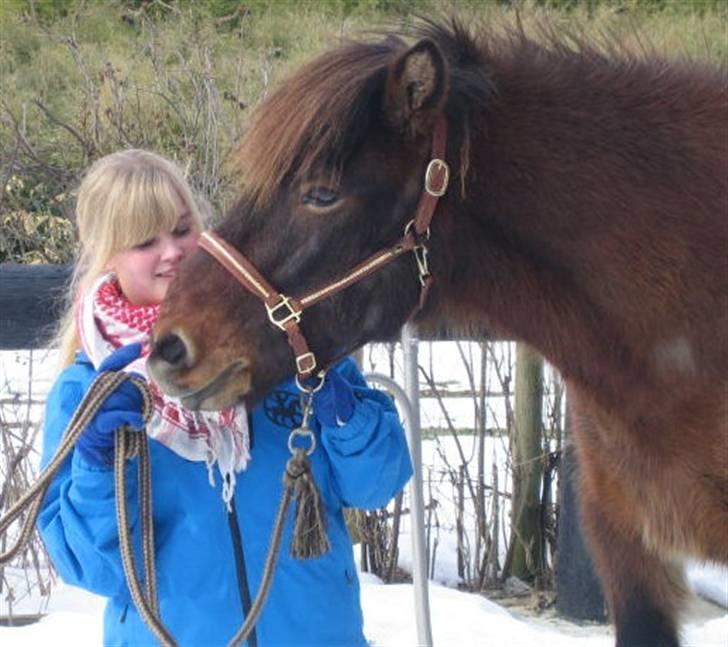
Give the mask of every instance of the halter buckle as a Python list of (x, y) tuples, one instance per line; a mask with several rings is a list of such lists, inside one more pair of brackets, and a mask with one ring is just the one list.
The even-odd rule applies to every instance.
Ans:
[[(295, 358), (298, 375), (304, 375), (312, 373), (317, 364), (315, 356), (313, 352), (307, 352), (300, 355)], [(323, 384), (323, 379), (320, 383)], [(313, 390), (318, 390), (319, 387)]]
[(449, 167), (446, 162), (437, 158), (433, 158), (428, 165), (425, 174), (425, 182), (424, 187), (428, 194), (435, 197), (439, 197), (445, 194), (449, 181)]
[[(269, 321), (283, 331), (286, 332), (286, 324), (291, 321), (300, 322), (301, 316), (301, 310), (296, 310), (291, 303), (291, 298), (282, 294), (278, 294), (281, 300), (277, 303), (271, 306), (265, 303), (265, 305)], [(281, 308), (285, 308), (288, 312), (283, 314), (276, 318)]]

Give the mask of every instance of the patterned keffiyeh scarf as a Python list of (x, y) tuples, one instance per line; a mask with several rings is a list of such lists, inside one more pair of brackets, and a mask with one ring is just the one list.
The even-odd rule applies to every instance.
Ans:
[(185, 459), (193, 461), (203, 461), (207, 464), (211, 482), (214, 483), (212, 469), (217, 464), (223, 480), (223, 498), (228, 505), (234, 492), (236, 472), (244, 470), (249, 459), (249, 439), (247, 414), (244, 406), (230, 407), (217, 412), (188, 410), (177, 399), (166, 395), (149, 379), (146, 367), (146, 358), (150, 351), (150, 339), (152, 327), (159, 313), (159, 305), (135, 306), (125, 298), (113, 274), (106, 274), (99, 279), (92, 290), (80, 300), (76, 310), (76, 319), (82, 348), (95, 366), (120, 346), (138, 342), (142, 343), (142, 356), (127, 367), (124, 371), (139, 373), (148, 381), (154, 404), (154, 412), (147, 429), (148, 435), (166, 446)]

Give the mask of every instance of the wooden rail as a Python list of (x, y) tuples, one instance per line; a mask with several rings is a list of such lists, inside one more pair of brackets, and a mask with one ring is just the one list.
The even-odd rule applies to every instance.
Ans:
[(63, 306), (71, 270), (70, 266), (54, 265), (24, 265), (4, 263), (0, 266), (0, 350), (29, 349), (46, 346), (52, 336)]

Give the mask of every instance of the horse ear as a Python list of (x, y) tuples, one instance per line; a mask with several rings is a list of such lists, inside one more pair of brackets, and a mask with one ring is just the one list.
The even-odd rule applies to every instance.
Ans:
[(426, 133), (431, 127), (438, 114), (442, 111), (446, 97), (448, 82), (448, 69), (440, 49), (430, 40), (425, 39), (419, 42), (399, 57), (390, 67), (387, 73), (384, 95), (384, 113), (389, 124), (398, 129), (408, 131), (413, 134)]

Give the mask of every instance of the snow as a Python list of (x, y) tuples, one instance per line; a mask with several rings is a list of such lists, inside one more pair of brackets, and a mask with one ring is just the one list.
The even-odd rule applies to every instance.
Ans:
[[(438, 456), (454, 456), (454, 442), (442, 436), (438, 441), (423, 442), (423, 465), (433, 466), (430, 475), (438, 502), (439, 528), (437, 536), (437, 558), (428, 591), (434, 644), (440, 647), (467, 647), (471, 645), (521, 647), (612, 647), (614, 638), (610, 626), (593, 624), (579, 625), (557, 618), (552, 610), (537, 614), (522, 606), (508, 609), (480, 595), (459, 590), (452, 511), (453, 491), (447, 478), (439, 477)], [(14, 609), (17, 614), (46, 612), (39, 622), (18, 627), (0, 627), (0, 644), (4, 647), (24, 647), (50, 644), (79, 647), (96, 646), (102, 643), (102, 615), (104, 599), (57, 581), (47, 605), (36, 595), (18, 602)], [(417, 645), (414, 594), (412, 584), (387, 585), (371, 574), (360, 573), (366, 635), (374, 647), (407, 647)], [(689, 564), (688, 581), (695, 592), (720, 604), (725, 608), (694, 600), (683, 628), (684, 647), (727, 647), (728, 640), (728, 570), (710, 565)], [(4, 376), (0, 373), (0, 387), (4, 396), (17, 390), (27, 392), (29, 355), (0, 353)], [(468, 380), (463, 374), (458, 352), (451, 345), (437, 355), (453, 359), (451, 365), (436, 364), (437, 374), (432, 378), (452, 389), (464, 388)], [(33, 396), (41, 401), (53, 375), (54, 357), (36, 350), (32, 379)], [(485, 460), (498, 462), (501, 488), (508, 482), (503, 464), (504, 445), (496, 438), (490, 438)], [(437, 403), (431, 399), (424, 399), (423, 426), (446, 427)], [(461, 399), (456, 405), (455, 426), (472, 426), (472, 400)], [(410, 538), (405, 524), (400, 542), (400, 567), (411, 570)], [(382, 371), (389, 361), (381, 350), (365, 357), (367, 369)], [(488, 428), (504, 426), (502, 406), (497, 405), (489, 412)], [(19, 401), (16, 419), (35, 418), (40, 404), (30, 412)], [(421, 345), (420, 364), (430, 366), (430, 345)], [(475, 437), (462, 436), (461, 440), (466, 456), (472, 452)], [(395, 375), (401, 378), (401, 358), (395, 358)]]
[[(560, 620), (521, 617), (477, 594), (467, 593), (431, 582), (429, 592), (434, 645), (442, 647), (463, 647), (479, 645), (498, 647), (610, 647), (614, 644), (611, 628), (601, 625), (576, 625)], [(73, 587), (61, 584), (51, 598), (48, 613), (40, 622), (22, 627), (0, 628), (0, 643), (5, 647), (23, 647), (54, 644), (60, 646), (95, 647), (102, 643), (102, 617), (103, 599)], [(374, 647), (404, 647), (417, 645), (413, 590), (410, 584), (386, 585), (372, 575), (360, 573), (366, 636)], [(717, 618), (690, 622), (684, 627), (683, 638), (685, 647), (724, 647), (728, 642), (728, 614)]]
[(712, 601), (723, 608), (728, 609), (728, 569), (715, 564), (691, 562), (686, 566), (686, 576), (691, 589), (697, 594), (704, 598)]

